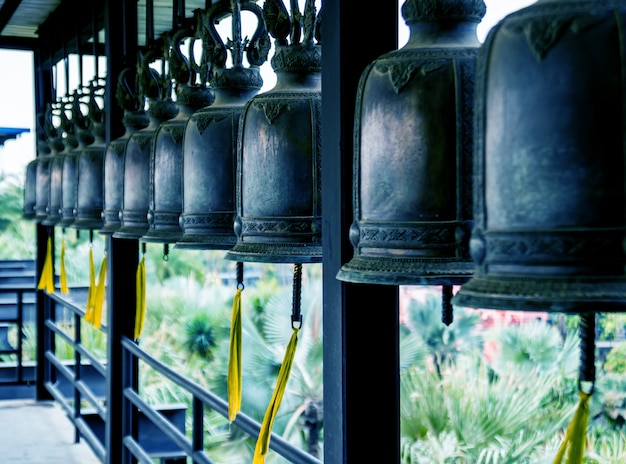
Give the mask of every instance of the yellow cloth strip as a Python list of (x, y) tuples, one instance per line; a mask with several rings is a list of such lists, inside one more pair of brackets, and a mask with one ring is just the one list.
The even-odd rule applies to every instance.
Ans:
[(579, 390), (579, 403), (572, 420), (566, 432), (564, 439), (560, 446), (553, 464), (561, 464), (569, 444), (569, 449), (566, 464), (582, 464), (586, 445), (586, 434), (589, 416), (589, 400), (592, 396)]
[(227, 385), (228, 385), (228, 401), (229, 421), (232, 422), (235, 418), (241, 407), (242, 387), (242, 366), (241, 362), (242, 350), (242, 331), (241, 308), (241, 299), (242, 289), (238, 288), (235, 295), (233, 303), (232, 312), (230, 334), (230, 348)]
[(61, 246), (60, 263), (60, 291), (65, 294), (69, 293), (69, 289), (67, 281), (67, 274), (65, 264), (65, 257), (66, 247), (65, 238), (63, 237)]
[(89, 282), (85, 315), (84, 318), (86, 321), (93, 324), (94, 309), (95, 295), (96, 291), (95, 274), (95, 268), (92, 248), (90, 246), (89, 251)]
[(92, 322), (95, 328), (101, 328), (102, 310), (104, 302), (105, 294), (105, 284), (107, 269), (107, 255), (105, 254), (101, 263), (99, 271), (98, 279), (95, 291), (93, 311)]
[(146, 279), (145, 256), (142, 256), (136, 272), (136, 312), (134, 336), (135, 340), (139, 339), (143, 330), (145, 321), (146, 301)]
[(52, 256), (52, 242), (51, 237), (48, 237), (47, 244), (47, 249), (46, 256), (42, 270), (42, 272), (39, 283), (37, 288), (40, 290), (44, 290), (48, 293), (53, 293), (55, 288), (54, 287), (53, 271)]
[(298, 328), (293, 328), (293, 333), (287, 347), (284, 359), (279, 372), (275, 389), (265, 414), (257, 441), (253, 460), (253, 464), (263, 464), (268, 451), (273, 425), (284, 394), (289, 377), (298, 341)]

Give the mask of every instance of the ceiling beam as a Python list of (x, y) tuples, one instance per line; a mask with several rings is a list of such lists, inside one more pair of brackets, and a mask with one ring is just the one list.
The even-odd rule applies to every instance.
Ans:
[(9, 22), (11, 18), (19, 6), (22, 0), (5, 0), (0, 10), (0, 33), (2, 32)]

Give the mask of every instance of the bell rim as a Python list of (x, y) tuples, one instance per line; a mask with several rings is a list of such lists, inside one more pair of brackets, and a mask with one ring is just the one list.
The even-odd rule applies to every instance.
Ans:
[[(626, 276), (620, 276), (565, 278), (534, 278), (515, 276), (492, 277), (484, 276), (475, 276), (462, 286), (453, 298), (451, 303), (455, 306), (480, 309), (571, 313), (610, 312), (626, 312)], [(509, 289), (509, 293), (504, 292)], [(514, 287), (517, 291), (513, 292)]]
[[(400, 285), (461, 285), (467, 282), (474, 274), (474, 263), (456, 259), (421, 259), (378, 257), (365, 258), (361, 257), (356, 257), (342, 266), (336, 275), (337, 279), (345, 282), (367, 284)], [(382, 269), (378, 266), (373, 266), (374, 263), (380, 263), (381, 261), (387, 264), (386, 268)], [(404, 264), (404, 271), (402, 266), (398, 266), (399, 262)]]
[(318, 245), (286, 244), (276, 244), (266, 245), (263, 251), (264, 245), (256, 244), (243, 244), (239, 243), (232, 248), (225, 254), (224, 259), (240, 262), (274, 263), (281, 264), (298, 264), (319, 263), (322, 259), (322, 247)]
[(138, 227), (122, 226), (113, 233), (113, 238), (128, 239), (140, 239), (146, 233), (148, 229), (147, 227), (143, 228)]
[(176, 243), (180, 238), (182, 234), (182, 231), (166, 231), (150, 230), (138, 239), (142, 242), (151, 243)]
[(72, 222), (69, 227), (73, 229), (88, 230), (88, 229), (97, 230), (101, 229), (103, 224), (101, 220), (100, 221), (96, 220), (88, 219), (78, 219)]
[(229, 250), (236, 245), (236, 235), (221, 235), (215, 234), (211, 235), (207, 234), (195, 234), (183, 233), (182, 237), (175, 243), (174, 247), (179, 249), (200, 250)]

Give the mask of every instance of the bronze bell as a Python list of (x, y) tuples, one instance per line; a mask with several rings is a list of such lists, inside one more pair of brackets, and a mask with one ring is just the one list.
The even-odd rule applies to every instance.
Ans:
[(475, 223), (470, 244), (471, 254), (477, 267), (474, 277), (462, 286), (452, 302), (459, 306), (499, 309), (588, 313), (595, 311), (626, 311), (625, 240), (625, 146), (623, 122), (626, 116), (624, 104), (626, 45), (622, 32), (623, 20), (626, 16), (626, 1), (541, 0), (534, 5), (509, 15), (491, 30), (484, 44), (478, 63), (475, 141)]
[(354, 221), (349, 232), (355, 255), (338, 273), (337, 278), (349, 282), (399, 285), (456, 285), (466, 282), (473, 274), (473, 264), (468, 251), (472, 217), (472, 151), (473, 99), (476, 63), (479, 47), (475, 29), (487, 10), (483, 0), (433, 0), (428, 2), (407, 0), (401, 10), (410, 30), (409, 42), (402, 48), (379, 57), (364, 70), (358, 87), (355, 129), (354, 164)]
[[(211, 63), (200, 65), (211, 70), (211, 83), (216, 99), (212, 105), (195, 112), (188, 121), (185, 131), (183, 153), (182, 213), (180, 217), (181, 236), (175, 247), (190, 249), (230, 249), (237, 243), (233, 225), (235, 213), (235, 179), (238, 123), (245, 103), (258, 93), (263, 84), (259, 68), (267, 59), (270, 47), (270, 42), (262, 16), (261, 8), (252, 1), (243, 1), (240, 5), (241, 10), (250, 12), (257, 17), (257, 27), (251, 39), (242, 42), (241, 19), (237, 11), (232, 11), (231, 6), (221, 1), (207, 11), (205, 22), (207, 34), (202, 37), (204, 47), (210, 47), (221, 52), (210, 54)], [(215, 25), (224, 15), (232, 14), (232, 48), (227, 48), (216, 30)], [(226, 67), (227, 50), (231, 50), (233, 62), (232, 67)], [(243, 66), (244, 51), (250, 67)]]
[(47, 212), (47, 216), (41, 221), (42, 225), (56, 225), (61, 218), (62, 190), (62, 173), (64, 157), (72, 150), (76, 148), (78, 144), (74, 129), (73, 124), (66, 114), (66, 102), (62, 100), (58, 104), (57, 112), (60, 122), (59, 128), (61, 137), (60, 141), (56, 140), (51, 143), (50, 174), (49, 197)]
[(123, 122), (125, 130), (123, 135), (111, 141), (107, 146), (104, 159), (103, 186), (103, 210), (102, 215), (103, 225), (99, 232), (106, 235), (114, 233), (121, 225), (119, 216), (122, 208), (124, 172), (124, 156), (127, 144), (131, 134), (148, 126), (149, 122), (148, 116), (143, 108), (144, 101), (142, 96), (138, 95), (135, 86), (136, 70), (132, 68), (125, 68), (119, 73), (116, 94), (117, 103), (124, 109)]
[(87, 146), (94, 142), (94, 137), (89, 126), (89, 122), (87, 118), (83, 113), (81, 109), (81, 102), (79, 92), (75, 91), (72, 96), (71, 107), (71, 119), (78, 143), (76, 147), (65, 154), (63, 158), (62, 179), (61, 219), (55, 225), (65, 228), (73, 224), (76, 218), (75, 215), (77, 196), (78, 154)]
[[(234, 227), (238, 243), (225, 254), (227, 259), (242, 262), (306, 263), (320, 262), (322, 257), (321, 236), (321, 170), (320, 157), (321, 135), (320, 119), (321, 105), (321, 47), (319, 39), (319, 19), (314, 2), (308, 0), (302, 13), (293, 10), (289, 16), (281, 0), (264, 3), (263, 14), (268, 31), (275, 39), (275, 51), (271, 64), (278, 78), (274, 88), (251, 98), (246, 104), (241, 115), (238, 137), (236, 185), (236, 215)], [(297, 2), (292, 2), (292, 7), (297, 8)]]
[(160, 243), (174, 243), (182, 236), (182, 230), (179, 224), (179, 218), (182, 211), (182, 180), (183, 140), (186, 124), (192, 114), (196, 111), (211, 104), (214, 99), (213, 91), (207, 86), (207, 81), (196, 82), (197, 74), (195, 63), (180, 50), (185, 39), (191, 38), (190, 49), (195, 41), (195, 35), (204, 28), (201, 20), (204, 10), (197, 9), (194, 13), (197, 27), (183, 27), (174, 32), (168, 61), (171, 74), (175, 83), (176, 101), (178, 113), (175, 117), (161, 123), (155, 134), (154, 146), (150, 158), (149, 207), (147, 219), (149, 227), (147, 232), (141, 237), (141, 241)]
[(37, 178), (36, 177), (37, 170), (38, 157), (26, 164), (25, 174), (23, 200), (22, 213), (22, 218), (26, 220), (34, 220), (36, 215), (35, 211)]
[(148, 230), (149, 226), (147, 217), (149, 208), (150, 170), (150, 160), (153, 147), (155, 134), (161, 123), (176, 116), (178, 112), (177, 106), (171, 98), (171, 84), (169, 76), (165, 73), (160, 74), (149, 65), (159, 59), (164, 59), (169, 48), (169, 39), (164, 36), (164, 49), (160, 51), (153, 48), (140, 56), (140, 64), (138, 68), (139, 88), (148, 101), (148, 114), (150, 121), (148, 126), (131, 134), (126, 147), (124, 165), (124, 173), (122, 207), (120, 214), (121, 227), (113, 233), (113, 238), (140, 239)]
[(103, 207), (103, 174), (104, 156), (106, 149), (104, 123), (104, 112), (97, 102), (97, 92), (103, 88), (93, 80), (87, 93), (87, 121), (94, 140), (78, 152), (76, 160), (76, 205), (74, 213), (75, 219), (71, 226), (72, 228), (93, 230), (102, 228), (103, 223), (102, 215)]
[(37, 165), (37, 172), (36, 176), (37, 180), (36, 190), (35, 215), (35, 220), (40, 223), (47, 218), (49, 209), (50, 193), (50, 174), (51, 160), (53, 155), (63, 150), (62, 133), (60, 129), (56, 127), (53, 121), (54, 118), (52, 104), (48, 103), (46, 107), (42, 122), (48, 145), (48, 149), (40, 153), (39, 161)]

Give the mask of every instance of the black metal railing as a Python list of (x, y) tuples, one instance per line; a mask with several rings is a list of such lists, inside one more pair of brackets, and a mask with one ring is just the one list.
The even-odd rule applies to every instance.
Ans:
[[(190, 457), (195, 464), (214, 464), (204, 449), (204, 428), (205, 408), (209, 408), (225, 418), (228, 418), (228, 403), (220, 397), (182, 375), (149, 354), (133, 341), (126, 337), (121, 340), (126, 356), (127, 362), (138, 361), (140, 365), (144, 363), (166, 379), (189, 393), (192, 399), (191, 418), (192, 429), (188, 435), (175, 426), (162, 414), (143, 400), (137, 391), (130, 387), (124, 388), (124, 396), (135, 412), (140, 411), (171, 440), (177, 444), (184, 456)], [(321, 461), (295, 446), (276, 434), (272, 434), (269, 447), (279, 455), (296, 464), (320, 464)], [(152, 456), (145, 450), (132, 434), (128, 434), (124, 439), (124, 445), (141, 464), (153, 464)], [(231, 424), (255, 439), (259, 434), (261, 424), (240, 412)]]
[[(91, 419), (95, 414), (103, 423), (106, 419), (106, 391), (107, 363), (89, 350), (83, 343), (81, 325), (84, 317), (87, 294), (87, 288), (71, 288), (68, 295), (57, 293), (46, 295), (50, 299), (44, 324), (51, 337), (46, 338), (52, 342), (45, 350), (46, 371), (49, 375), (44, 384), (46, 389), (59, 404), (74, 424), (76, 432), (75, 440), (84, 438), (99, 459), (105, 460), (106, 450), (102, 435)], [(60, 356), (57, 350), (60, 341), (69, 346), (73, 356), (70, 360), (65, 356)], [(106, 334), (106, 328), (104, 324), (100, 330)]]
[(25, 354), (24, 340), (26, 336), (26, 327), (30, 327), (32, 334), (36, 328), (35, 283), (35, 260), (2, 260), (0, 266), (0, 385), (13, 387), (25, 385), (30, 385), (35, 381), (34, 364), (34, 355), (30, 357)]

